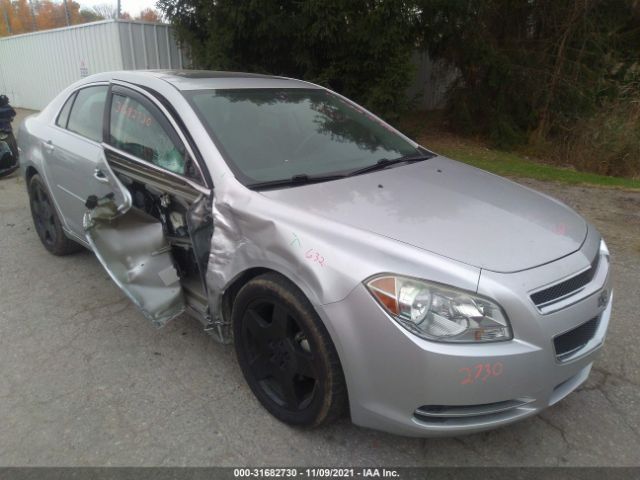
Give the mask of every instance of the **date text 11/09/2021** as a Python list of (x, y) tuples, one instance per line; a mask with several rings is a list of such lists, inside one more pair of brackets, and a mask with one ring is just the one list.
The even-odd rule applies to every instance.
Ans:
[(282, 477), (329, 478), (359, 478), (399, 478), (399, 472), (393, 469), (379, 468), (278, 468), (273, 467), (269, 468), (238, 468), (234, 469), (233, 474), (234, 478), (252, 478)]

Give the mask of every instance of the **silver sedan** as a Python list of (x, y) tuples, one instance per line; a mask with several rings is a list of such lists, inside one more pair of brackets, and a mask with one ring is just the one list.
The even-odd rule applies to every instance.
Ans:
[(208, 71), (105, 72), (79, 81), (62, 92), (40, 113), (27, 119), (20, 129), (21, 168), (27, 184), (34, 224), (44, 247), (55, 255), (66, 255), (84, 247), (92, 250), (113, 280), (157, 328), (184, 312), (193, 316), (221, 343), (233, 343), (246, 381), (265, 409), (282, 421), (299, 426), (321, 426), (349, 412), (354, 424), (412, 436), (457, 435), (497, 427), (528, 417), (561, 400), (586, 380), (609, 325), (612, 295), (608, 248), (595, 228), (562, 203), (507, 180), (431, 152), (348, 99), (317, 85), (287, 78)]

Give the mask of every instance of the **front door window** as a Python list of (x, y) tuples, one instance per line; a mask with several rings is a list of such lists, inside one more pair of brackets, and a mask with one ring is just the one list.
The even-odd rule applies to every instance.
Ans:
[(168, 171), (182, 175), (185, 175), (185, 151), (175, 133), (166, 128), (152, 112), (144, 105), (133, 98), (114, 93), (110, 115), (110, 144), (119, 149)]

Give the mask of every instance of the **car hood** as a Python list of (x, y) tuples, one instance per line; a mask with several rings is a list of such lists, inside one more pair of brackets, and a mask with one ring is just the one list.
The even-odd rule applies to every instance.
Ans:
[(262, 192), (265, 196), (314, 214), (367, 231), (484, 269), (500, 272), (514, 272), (534, 267), (560, 258), (578, 250), (586, 237), (588, 227), (585, 220), (565, 205), (547, 196), (492, 174), (446, 158), (439, 156), (429, 160), (339, 180), (291, 188)]

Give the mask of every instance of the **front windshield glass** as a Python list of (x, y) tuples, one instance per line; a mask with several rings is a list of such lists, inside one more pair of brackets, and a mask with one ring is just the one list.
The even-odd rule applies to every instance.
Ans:
[(290, 179), (297, 175), (306, 175), (310, 177), (341, 174), (374, 164), (383, 159), (391, 160), (420, 153), (412, 144), (391, 130), (374, 117), (339, 97), (321, 89), (238, 89), (234, 90), (211, 90), (187, 92), (187, 97), (206, 126), (240, 180), (247, 184)]

